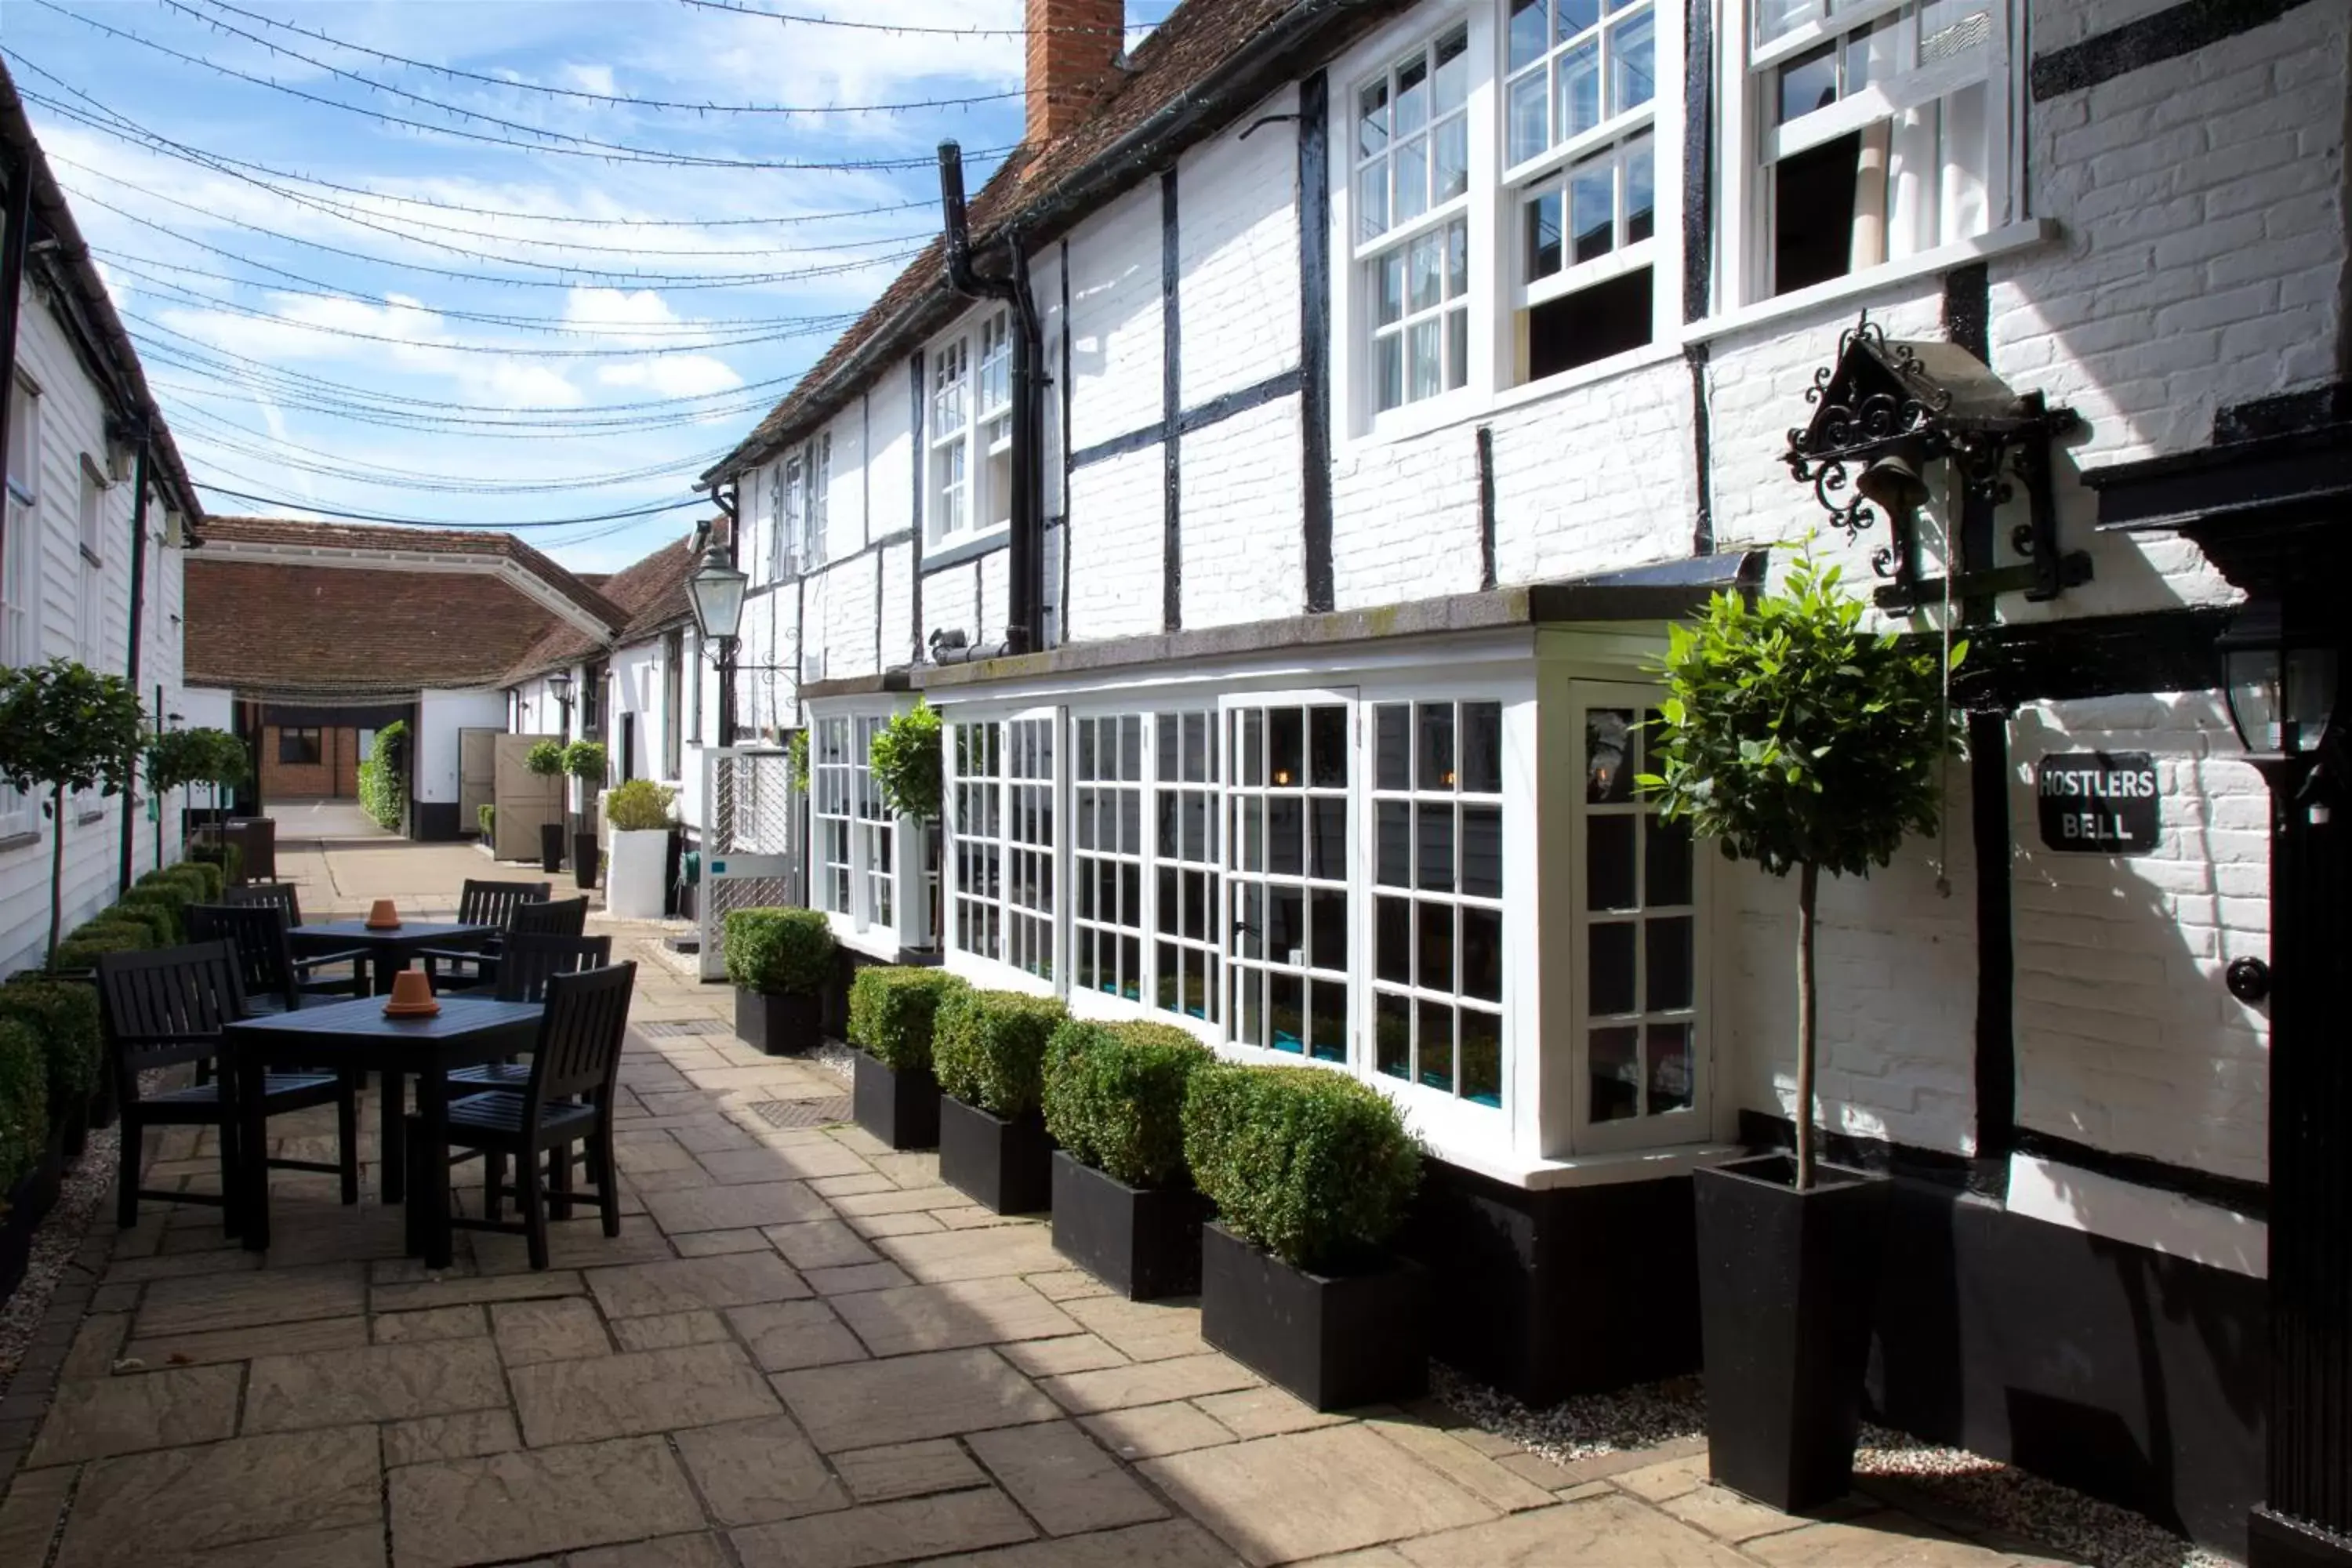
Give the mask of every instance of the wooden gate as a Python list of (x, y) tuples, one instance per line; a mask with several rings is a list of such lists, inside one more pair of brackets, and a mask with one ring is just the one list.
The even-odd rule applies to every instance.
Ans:
[(556, 735), (510, 735), (484, 731), (493, 740), (492, 797), (496, 808), (493, 852), (499, 860), (536, 860), (540, 858), (541, 826), (564, 822), (564, 778), (561, 775), (544, 777), (530, 773), (524, 760), (532, 746), (543, 740), (560, 741)]
[(478, 831), (479, 806), (496, 802), (495, 747), (503, 731), (486, 728), (461, 728), (458, 732), (460, 754), (459, 798), (459, 832), (468, 834)]

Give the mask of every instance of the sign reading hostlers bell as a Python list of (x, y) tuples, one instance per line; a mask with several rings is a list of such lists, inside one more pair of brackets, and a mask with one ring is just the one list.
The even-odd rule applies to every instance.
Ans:
[(2151, 756), (2143, 752), (2078, 752), (2049, 755), (2040, 760), (2034, 771), (2042, 842), (2051, 850), (2108, 855), (2147, 854), (2157, 848), (2162, 832), (2158, 775)]

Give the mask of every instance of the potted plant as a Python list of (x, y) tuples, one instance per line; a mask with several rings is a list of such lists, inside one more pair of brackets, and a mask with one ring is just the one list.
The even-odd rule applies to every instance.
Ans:
[[(942, 813), (943, 780), (942, 726), (939, 712), (919, 698), (913, 708), (894, 715), (872, 736), (868, 760), (872, 776), (886, 805), (895, 814), (936, 823)], [(930, 907), (927, 947), (938, 949), (942, 913), (936, 900)]]
[(607, 749), (600, 742), (583, 740), (572, 742), (563, 749), (563, 771), (582, 784), (583, 805), (580, 826), (572, 836), (572, 863), (576, 887), (585, 890), (596, 888), (601, 852), (593, 820), (595, 792), (601, 789), (607, 775)]
[(142, 747), (142, 712), (132, 688), (121, 678), (95, 673), (80, 664), (58, 658), (38, 666), (0, 669), (0, 777), (20, 791), (48, 793), (43, 809), (54, 825), (47, 952), (54, 960), (59, 937), (68, 795), (95, 787), (109, 797), (130, 788)]
[(1219, 1218), (1202, 1228), (1202, 1332), (1205, 1340), (1321, 1410), (1418, 1396), (1426, 1389), (1429, 1338), (1426, 1280), (1418, 1266), (1385, 1249), (1402, 1223), (1420, 1178), (1420, 1152), (1393, 1102), (1370, 1086), (1328, 1068), (1208, 1064), (1190, 1075), (1183, 1115), (1183, 1153), (1202, 1193), (1217, 1207)]
[(940, 1091), (933, 1071), (934, 1039), (939, 1010), (944, 1002), (968, 989), (962, 979), (933, 967), (871, 965), (857, 970), (848, 995), (849, 1037), (853, 1047), (853, 1108), (856, 1124), (895, 1150), (930, 1149), (939, 1144)]
[(726, 916), (723, 941), (727, 973), (735, 989), (736, 1033), (740, 1039), (772, 1056), (807, 1050), (821, 1038), (820, 992), (833, 973), (835, 943), (824, 914), (798, 907), (736, 910)]
[(1213, 1059), (1208, 1048), (1181, 1026), (1141, 1020), (1110, 1024), (1073, 1019), (1055, 1029), (1047, 1047), (1043, 1100), (1045, 1127), (1059, 1147), (1052, 1156), (1053, 1237), (1055, 1248), (1133, 1300), (1196, 1293), (1199, 1288), (1205, 1202), (1194, 1188), (1183, 1160), (1182, 1112), (1191, 1075)]
[(494, 850), (495, 837), (496, 806), (493, 803), (485, 802), (478, 805), (477, 812), (478, 828), (478, 840), (484, 848)]
[[(545, 739), (534, 742), (525, 753), (525, 768), (533, 775), (543, 778), (559, 778), (564, 776), (566, 748), (560, 741)], [(543, 872), (552, 874), (562, 868), (564, 847), (565, 824), (561, 820), (541, 824), (541, 866)]]
[(606, 795), (603, 812), (610, 833), (610, 872), (606, 886), (606, 908), (611, 914), (629, 919), (659, 919), (665, 913), (667, 870), (676, 790), (637, 778), (620, 784)]
[(1046, 1043), (1068, 1015), (1059, 1000), (1017, 993), (969, 988), (948, 998), (939, 1009), (933, 1040), (933, 1070), (940, 1085), (940, 1175), (996, 1214), (1034, 1213), (1051, 1206), (1051, 1142), (1040, 1113)]
[(1840, 588), (1838, 569), (1817, 567), (1808, 554), (1792, 568), (1782, 589), (1755, 601), (1719, 594), (1694, 626), (1673, 626), (1662, 670), (1666, 687), (1638, 786), (1660, 803), (1661, 814), (1777, 878), (1797, 873), (1794, 1151), (1700, 1170), (1694, 1180), (1711, 1472), (1720, 1484), (1786, 1512), (1815, 1508), (1849, 1491), (1886, 1192), (1883, 1179), (1816, 1162), (1816, 900), (1820, 873), (1864, 876), (1887, 863), (1908, 835), (1936, 831), (1944, 761), (1959, 748), (1943, 683), (1967, 649), (1954, 643), (1947, 658), (1863, 627), (1864, 605)]

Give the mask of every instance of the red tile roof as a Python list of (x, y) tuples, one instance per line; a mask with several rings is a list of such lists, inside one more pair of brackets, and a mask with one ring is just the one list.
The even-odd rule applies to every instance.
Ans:
[(514, 535), (497, 531), (383, 526), (242, 516), (217, 516), (206, 520), (205, 539), (228, 545), (242, 543), (304, 550), (371, 552), (395, 551), (509, 561), (565, 597), (577, 607), (617, 630), (629, 617), (612, 599)]
[(687, 582), (697, 563), (690, 536), (683, 536), (603, 581), (603, 592), (626, 615), (626, 620), (610, 645), (595, 642), (566, 624), (556, 623), (513, 663), (505, 679), (510, 683), (601, 655), (608, 645), (615, 647), (641, 641), (692, 617)]

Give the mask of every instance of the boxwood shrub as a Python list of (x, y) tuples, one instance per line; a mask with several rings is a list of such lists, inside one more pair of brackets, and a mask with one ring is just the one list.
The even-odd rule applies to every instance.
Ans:
[(43, 1158), (48, 1137), (48, 1091), (47, 1066), (42, 1044), (33, 1028), (17, 1019), (0, 1019), (0, 1201)]
[(157, 946), (149, 927), (127, 923), (96, 922), (78, 930), (58, 945), (51, 968), (57, 973), (79, 973), (94, 969), (100, 955), (106, 952), (144, 951)]
[(829, 982), (834, 975), (835, 942), (826, 918), (822, 912), (798, 907), (739, 910), (727, 914), (724, 931), (724, 955), (728, 977), (733, 984), (765, 994), (814, 994)]
[(218, 901), (226, 889), (226, 878), (223, 864), (215, 860), (191, 858), (179, 863), (166, 870), (163, 875), (190, 878), (202, 884), (196, 901)]
[(887, 1067), (897, 1071), (929, 1070), (932, 1068), (935, 1019), (938, 1007), (947, 998), (968, 988), (961, 979), (938, 967), (868, 966), (857, 971), (849, 991), (848, 1030), (851, 1042)]
[(95, 988), (86, 984), (48, 979), (35, 972), (24, 972), (0, 985), (0, 1021), (17, 1021), (34, 1030), (42, 1042), (52, 1103), (62, 1106), (87, 1100), (98, 1089), (102, 1068), (102, 1038), (100, 1004)]
[(198, 900), (193, 898), (184, 880), (166, 879), (152, 883), (135, 885), (122, 893), (110, 913), (142, 907), (160, 909), (169, 917), (168, 941), (177, 942), (184, 929), (184, 911), (188, 905)]
[(938, 1008), (933, 1038), (934, 1073), (944, 1094), (1008, 1121), (1039, 1110), (1045, 1052), (1055, 1029), (1066, 1020), (1066, 1008), (1055, 999), (1009, 992), (967, 989), (950, 994)]
[(1183, 1115), (1184, 1153), (1199, 1189), (1217, 1205), (1220, 1219), (1232, 1232), (1295, 1266), (1320, 1271), (1344, 1269), (1367, 1262), (1402, 1223), (1420, 1176), (1420, 1152), (1394, 1104), (1372, 1088), (1333, 1070), (1304, 1067), (1260, 1067), (1212, 1062), (1191, 1074)]
[(1045, 1121), (1052, 1136), (1074, 1158), (1131, 1187), (1158, 1187), (1176, 1184), (1185, 1175), (1182, 1120), (1188, 1081), (1195, 1069), (1214, 1058), (1197, 1038), (1177, 1026), (1142, 1021), (1109, 1024), (1071, 1019), (1055, 1030), (1048, 1045), (1043, 1096)]
[(180, 939), (180, 921), (171, 910), (159, 904), (148, 903), (120, 903), (103, 911), (71, 934), (78, 937), (89, 931), (134, 928), (147, 933), (150, 946), (163, 947), (176, 944)]

